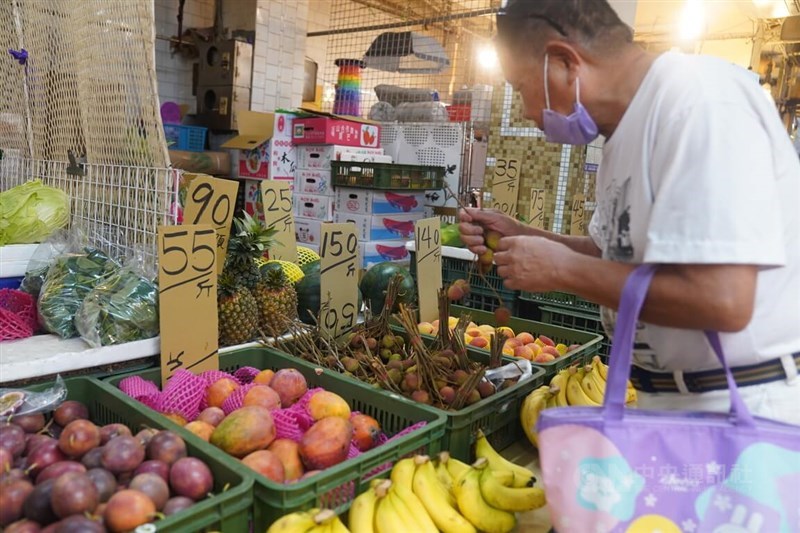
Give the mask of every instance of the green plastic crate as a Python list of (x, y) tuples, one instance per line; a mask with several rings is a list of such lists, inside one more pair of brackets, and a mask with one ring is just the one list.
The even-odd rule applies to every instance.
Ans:
[[(472, 261), (442, 255), (442, 280), (445, 287), (458, 279), (470, 279), (470, 292), (462, 301), (465, 306), (476, 310), (492, 311), (498, 307), (497, 295), (501, 298), (505, 306), (511, 311), (512, 315), (517, 313), (518, 309), (517, 300), (519, 296), (519, 291), (506, 289), (498, 274), (495, 266), (482, 278), (476, 271), (471, 278), (469, 273), (472, 267)], [(416, 255), (414, 251), (410, 251), (410, 265), (409, 270), (416, 281)]]
[[(188, 455), (202, 460), (214, 474), (214, 495), (198, 502), (189, 509), (153, 523), (160, 532), (248, 531), (252, 500), (253, 474), (242, 466), (232, 465), (221, 457), (217, 449), (190, 434), (108, 384), (93, 378), (71, 378), (64, 380), (68, 390), (67, 399), (80, 401), (88, 407), (91, 420), (98, 424), (123, 423), (135, 432), (146, 427), (177, 431), (186, 440)], [(51, 383), (29, 387), (33, 391), (40, 391), (52, 387)]]
[(331, 161), (331, 170), (334, 187), (354, 187), (376, 189), (430, 190), (444, 188), (445, 167), (384, 163)]
[(555, 291), (539, 293), (535, 293), (523, 291), (519, 296), (520, 299), (534, 302), (538, 304), (550, 305), (558, 307), (563, 307), (572, 308), (586, 312), (599, 312), (599, 308), (598, 304), (582, 298), (581, 297), (571, 293)]
[[(321, 369), (305, 361), (268, 347), (250, 348), (219, 355), (220, 370), (232, 373), (244, 366), (267, 369), (295, 368), (303, 374), (311, 388), (322, 387), (341, 396), (349, 403), (352, 409), (369, 415), (376, 419), (387, 436), (392, 436), (404, 429), (422, 421), (427, 422), (424, 427), (328, 469), (308, 479), (289, 484), (279, 484), (253, 472), (253, 524), (255, 532), (264, 531), (275, 520), (290, 512), (317, 507), (331, 508), (340, 514), (348, 509), (353, 497), (367, 488), (370, 480), (383, 474), (380, 467), (406, 456), (417, 453), (431, 455), (440, 452), (445, 432), (445, 418), (439, 411), (404, 398), (375, 388), (327, 369)], [(131, 375), (136, 375), (160, 385), (160, 369), (155, 368), (148, 371), (116, 376), (108, 382), (116, 387), (122, 379)], [(215, 449), (221, 462), (242, 467), (237, 460)], [(196, 438), (188, 432), (175, 426), (190, 438)], [(153, 410), (153, 417), (163, 418)]]
[(589, 313), (561, 307), (539, 306), (542, 321), (552, 325), (567, 328), (578, 331), (593, 333), (600, 336), (601, 340), (598, 346), (598, 352), (606, 363), (610, 350), (610, 341), (607, 336), (600, 320), (599, 313)]

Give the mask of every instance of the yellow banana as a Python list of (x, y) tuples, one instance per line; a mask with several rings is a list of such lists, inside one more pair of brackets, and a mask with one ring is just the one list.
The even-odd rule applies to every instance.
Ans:
[(532, 392), (524, 399), (520, 409), (520, 419), (524, 432), (532, 444), (538, 446), (537, 433), (535, 428), (539, 415), (547, 406), (554, 396), (550, 391), (550, 387), (546, 386), (542, 386)]
[[(447, 470), (443, 466), (441, 472), (438, 471), (438, 468), (433, 461), (432, 462), (428, 456), (417, 455), (419, 456), (415, 456), (415, 462), (417, 466), (414, 477), (416, 478), (417, 473), (422, 465), (428, 464), (429, 466), (425, 469), (429, 469), (433, 472), (436, 483), (436, 488), (440, 491), (451, 507), (456, 507), (455, 499), (452, 493), (452, 478)], [(440, 478), (447, 476), (446, 477), (445, 482)], [(412, 491), (413, 489), (413, 482), (412, 484)]]
[(374, 523), (376, 533), (395, 533), (405, 531), (413, 531), (415, 525), (408, 521), (397, 509), (394, 504), (391, 494), (391, 481), (386, 484), (379, 485), (376, 489), (376, 493), (378, 500), (375, 512)]
[(320, 513), (320, 509), (316, 508), (311, 510), (291, 513), (282, 517), (276, 521), (268, 528), (267, 533), (294, 533), (307, 532), (317, 526), (317, 522), (315, 520), (315, 516)]
[(338, 522), (341, 524), (335, 512), (331, 510), (322, 510), (314, 515), (313, 519), (316, 523), (315, 527), (311, 528), (307, 533), (333, 533), (334, 522)]
[(436, 461), (435, 468), (438, 480), (448, 493), (453, 500), (453, 502), (455, 501), (452, 492), (453, 478), (447, 468), (446, 462), (443, 463), (441, 459)]
[(414, 473), (416, 469), (416, 466), (413, 458), (405, 458), (396, 462), (391, 472), (390, 477), (393, 485), (402, 485), (411, 490)]
[(566, 398), (566, 393), (567, 383), (570, 373), (570, 369), (562, 369), (552, 379), (550, 383), (551, 391), (556, 397), (554, 402), (555, 406), (562, 407), (569, 405)]
[(374, 527), (375, 512), (378, 501), (378, 497), (375, 488), (370, 487), (354, 499), (349, 510), (348, 517), (348, 524), (352, 533), (374, 533)]
[(592, 359), (592, 366), (597, 370), (601, 378), (605, 381), (607, 381), (608, 366), (603, 363), (599, 355), (595, 355)]
[(626, 400), (626, 405), (631, 406), (636, 406), (638, 398), (636, 389), (632, 385), (629, 381), (628, 383), (627, 393)]
[(581, 381), (581, 386), (585, 394), (594, 402), (601, 404), (603, 403), (606, 386), (606, 383), (598, 374), (594, 367), (588, 366)]
[(584, 369), (579, 369), (572, 373), (571, 372), (567, 385), (567, 400), (571, 406), (599, 406), (600, 404), (587, 396), (582, 387), (581, 382), (584, 375)]
[(440, 455), (440, 461), (444, 461), (447, 469), (453, 479), (454, 484), (455, 481), (461, 474), (469, 469), (469, 465), (461, 461), (449, 456), (449, 452), (441, 452)]
[(534, 480), (533, 475), (531, 471), (504, 458), (495, 450), (492, 447), (481, 430), (479, 428), (475, 448), (476, 457), (487, 459), (490, 467), (494, 470), (507, 470), (514, 473), (514, 487), (520, 487), (531, 486)]
[(437, 528), (444, 533), (476, 533), (475, 527), (457, 511), (455, 498), (447, 492), (438, 479), (433, 463), (428, 460), (419, 460), (413, 481), (413, 489), (414, 493), (422, 503)]
[(507, 479), (499, 473), (488, 468), (483, 468), (480, 479), (480, 486), (483, 498), (491, 506), (505, 511), (516, 512), (523, 512), (541, 508), (546, 504), (544, 490), (539, 487), (531, 487), (517, 488), (511, 487), (511, 483), (504, 483)]
[[(477, 529), (486, 533), (507, 533), (513, 530), (516, 525), (516, 519), (513, 513), (494, 508), (485, 501), (481, 492), (480, 483), (481, 470), (477, 468), (470, 468), (455, 481), (454, 490), (459, 508), (463, 516), (469, 520)], [(476, 461), (475, 466), (481, 465), (485, 468), (487, 461), (484, 457)]]
[(395, 498), (394, 502), (399, 512), (405, 510), (406, 516), (410, 517), (410, 521), (414, 522), (416, 526), (413, 530), (408, 530), (422, 533), (438, 533), (438, 530), (433, 520), (424, 505), (417, 496), (413, 493), (412, 489), (401, 484), (394, 484), (390, 490), (390, 497)]
[(337, 515), (334, 520), (331, 521), (330, 525), (331, 533), (351, 533), (351, 530), (347, 528)]

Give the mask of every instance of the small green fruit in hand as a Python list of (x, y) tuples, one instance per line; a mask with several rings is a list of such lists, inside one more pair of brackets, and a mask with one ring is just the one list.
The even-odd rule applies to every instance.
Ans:
[(502, 236), (498, 231), (490, 230), (485, 233), (484, 238), (485, 243), (488, 248), (493, 251), (497, 250), (500, 240)]
[(482, 273), (488, 273), (492, 269), (493, 263), (493, 257), (494, 253), (491, 249), (487, 249), (485, 252), (478, 257), (479, 268)]

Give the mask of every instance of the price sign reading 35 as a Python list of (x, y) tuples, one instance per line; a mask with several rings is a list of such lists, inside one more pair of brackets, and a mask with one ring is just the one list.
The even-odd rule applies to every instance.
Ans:
[(181, 368), (197, 373), (218, 369), (218, 335), (216, 250), (217, 238), (214, 228), (210, 225), (190, 225), (186, 226), (164, 226), (159, 228), (158, 235), (159, 282), (159, 305), (161, 348), (161, 373), (163, 384), (177, 370)]
[(283, 260), (296, 263), (297, 257), (295, 227), (292, 210), (292, 195), (290, 184), (285, 181), (264, 181), (261, 185), (262, 200), (266, 226), (275, 228), (277, 232), (275, 236), (276, 244), (269, 252), (270, 259)]
[(492, 185), (492, 207), (497, 210), (507, 214), (512, 217), (516, 217), (520, 175), (519, 174), (520, 164), (518, 160), (514, 159), (497, 159), (494, 171)]
[(322, 224), (320, 274), (321, 306), (320, 319), (322, 327), (331, 337), (335, 338), (348, 331), (356, 324), (358, 314), (357, 303), (359, 256), (359, 246), (354, 223), (327, 224)]
[(436, 320), (439, 314), (438, 305), (438, 292), (442, 285), (442, 269), (441, 250), (440, 227), (441, 223), (439, 217), (434, 217), (415, 221), (415, 239), (417, 284), (420, 320), (431, 322)]
[(235, 200), (239, 186), (236, 181), (220, 179), (200, 174), (191, 181), (189, 186), (184, 214), (184, 223), (189, 225), (210, 224), (216, 232), (217, 273), (220, 273), (224, 265), (234, 211)]

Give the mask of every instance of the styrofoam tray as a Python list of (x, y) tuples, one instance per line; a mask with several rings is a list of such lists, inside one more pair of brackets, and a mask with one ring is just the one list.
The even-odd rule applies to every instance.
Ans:
[(29, 261), (36, 250), (40, 246), (37, 244), (30, 244), (26, 245), (8, 245), (0, 247), (0, 278), (21, 277), (25, 275)]

